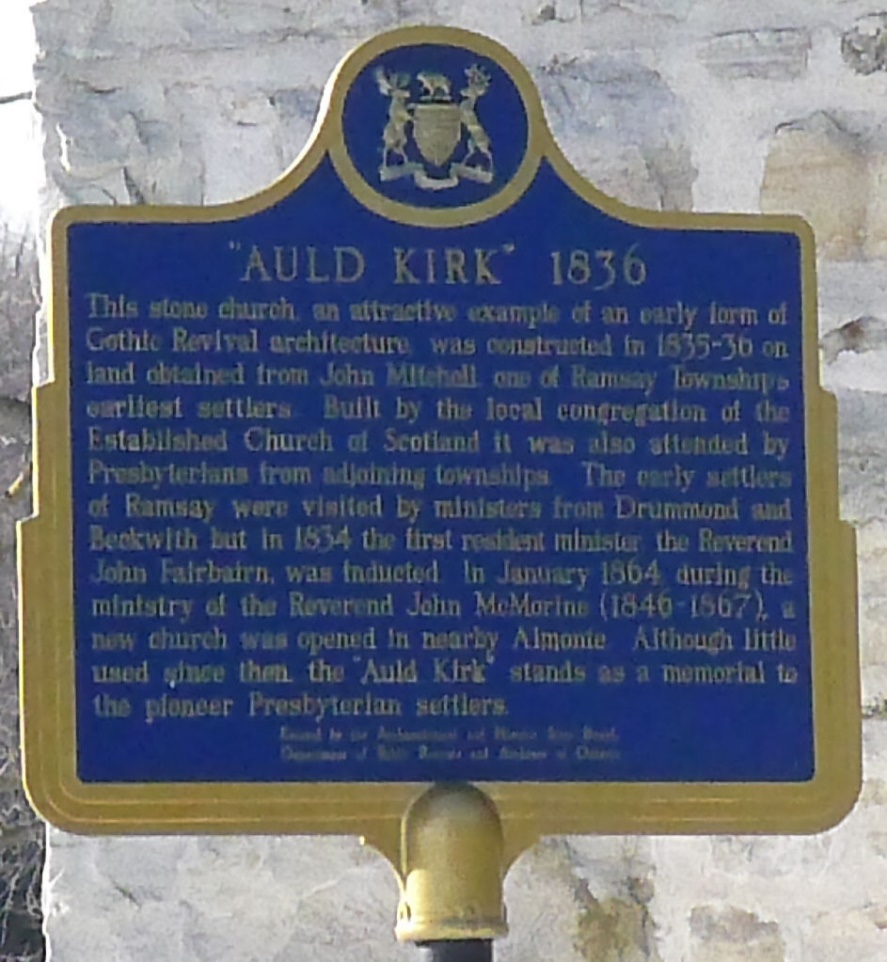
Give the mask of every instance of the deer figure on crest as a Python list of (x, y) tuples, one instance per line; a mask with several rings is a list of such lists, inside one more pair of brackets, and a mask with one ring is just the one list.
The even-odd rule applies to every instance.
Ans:
[(468, 139), (466, 160), (476, 154), (485, 159), (492, 172), (493, 162), (490, 138), (477, 116), (476, 107), (478, 99), (486, 93), (490, 86), (491, 78), (479, 65), (475, 64), (465, 70), (467, 87), (459, 91), (463, 98), (459, 106), (462, 121), (468, 133)]
[(386, 74), (380, 66), (375, 72), (375, 79), (380, 91), (389, 98), (388, 119), (383, 131), (383, 170), (391, 166), (392, 155), (399, 157), (399, 166), (407, 162), (407, 146), (408, 140), (406, 130), (408, 124), (412, 122), (412, 115), (408, 103), (410, 95), (409, 88), (410, 78), (408, 74), (400, 73)]

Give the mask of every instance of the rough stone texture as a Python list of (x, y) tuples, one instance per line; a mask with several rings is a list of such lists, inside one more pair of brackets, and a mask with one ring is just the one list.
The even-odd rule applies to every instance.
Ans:
[(51, 832), (46, 876), (50, 879), (47, 915), (55, 959), (75, 958), (78, 945), (83, 947), (81, 958), (100, 958), (123, 962), (253, 962), (258, 957), (271, 962), (304, 959), (314, 962), (336, 962), (344, 957), (379, 962), (409, 958), (412, 949), (394, 944), (392, 929), (398, 889), (389, 864), (353, 839), (310, 839), (260, 838), (247, 841), (227, 838), (97, 839), (89, 842), (55, 831)]
[(802, 76), (807, 68), (807, 59), (811, 43), (810, 34), (805, 30), (789, 29), (736, 32), (715, 37), (703, 45), (699, 57), (714, 75), (724, 79), (758, 78), (762, 79), (791, 80)]
[(887, 139), (884, 128), (866, 115), (855, 111), (837, 114), (818, 111), (811, 115), (779, 125), (770, 141), (761, 193), (761, 209), (766, 212), (798, 212), (808, 219), (816, 231), (818, 250), (821, 258), (840, 261), (857, 261), (861, 259), (883, 259), (887, 254)]
[[(881, 271), (879, 262), (867, 261), (852, 262), (821, 262), (818, 270), (819, 292), (819, 325), (822, 363), (821, 374), (823, 386), (842, 395), (860, 391), (878, 394), (887, 392), (887, 345), (884, 325), (887, 320), (887, 272)], [(856, 428), (856, 424), (842, 417), (842, 437)]]
[(883, 429), (887, 412), (887, 396), (881, 392), (846, 391), (838, 393), (838, 407), (841, 429), (839, 435), (839, 470), (842, 516), (855, 525), (858, 531), (867, 525), (887, 518), (887, 487), (882, 483), (887, 471), (887, 436)]
[(843, 58), (850, 68), (863, 76), (887, 69), (887, 13), (876, 13), (859, 19), (841, 38), (841, 50)]
[(654, 209), (689, 209), (692, 202), (692, 184), (695, 176), (685, 135), (686, 123), (676, 99), (658, 74), (636, 62), (598, 57), (591, 61), (576, 59), (565, 61), (554, 59), (544, 66), (538, 80), (554, 134), (577, 168), (601, 190), (639, 207)]
[(763, 921), (753, 913), (732, 907), (720, 908), (709, 906), (700, 906), (693, 909), (690, 915), (690, 929), (693, 941), (693, 962), (741, 962), (751, 956), (761, 962), (783, 962), (785, 957), (783, 941), (776, 923)]
[(654, 922), (647, 907), (653, 890), (648, 842), (628, 839), (561, 838), (544, 841), (520, 858), (507, 879), (506, 899), (512, 933), (497, 948), (497, 957), (513, 962), (533, 962), (546, 959), (569, 962), (662, 962), (655, 946)]
[(821, 345), (823, 349), (824, 359), (827, 363), (834, 363), (843, 353), (860, 354), (882, 350), (887, 344), (887, 323), (881, 318), (866, 315), (855, 319), (829, 332), (821, 338)]
[[(824, 383), (839, 392), (841, 495), (844, 514), (858, 526), (866, 781), (860, 804), (840, 827), (806, 839), (748, 837), (548, 840), (520, 858), (506, 884), (513, 933), (496, 950), (505, 962), (831, 962), (887, 959), (887, 599), (887, 445), (883, 429), (887, 414), (887, 273), (877, 261), (887, 255), (887, 191), (882, 190), (887, 112), (882, 14), (864, 0), (707, 0), (528, 0), (486, 5), (460, 0), (163, 0), (44, 0), (33, 8), (41, 50), (37, 76), (47, 178), (43, 216), (63, 202), (218, 202), (249, 194), (270, 182), (292, 162), (311, 129), (322, 84), (341, 55), (358, 40), (396, 24), (442, 22), (480, 30), (507, 44), (528, 66), (541, 88), (549, 121), (570, 160), (602, 189), (629, 203), (660, 209), (798, 211), (811, 219), (819, 237), (820, 326)], [(393, 944), (395, 885), (385, 862), (350, 839), (83, 839), (52, 831), (44, 897), (53, 962), (231, 960), (408, 959), (414, 951)], [(14, 477), (22, 440), (0, 448)], [(17, 375), (0, 380), (0, 396), (18, 397)]]
[(887, 564), (887, 527), (884, 522), (887, 505), (883, 481), (887, 468), (887, 445), (882, 425), (887, 413), (887, 398), (883, 393), (842, 391), (839, 397), (839, 415), (843, 429), (840, 436), (841, 493), (844, 516), (854, 524), (857, 534), (859, 593), (860, 655), (863, 667), (862, 682), (863, 706), (867, 715), (887, 718)]
[(858, 390), (876, 392), (887, 390), (887, 324), (882, 318), (864, 314), (826, 333), (821, 339), (824, 367), (823, 378), (826, 387), (836, 390), (852, 386)]
[(860, 593), (864, 601), (860, 609), (860, 655), (863, 668), (863, 710), (867, 717), (887, 718), (887, 547), (887, 530), (882, 520), (868, 522), (858, 526), (857, 541)]
[[(795, 838), (743, 836), (706, 839), (654, 839), (653, 852), (656, 869), (656, 894), (650, 908), (657, 925), (659, 949), (664, 959), (696, 961), (707, 942), (697, 924), (709, 911), (715, 919), (737, 919), (757, 932), (757, 940), (724, 944), (723, 931), (714, 925), (709, 931), (725, 953), (707, 958), (756, 962), (782, 942), (785, 962), (832, 962), (846, 957), (870, 962), (887, 957), (887, 932), (878, 925), (887, 902), (887, 865), (883, 842), (887, 819), (887, 793), (883, 779), (887, 771), (887, 726), (882, 719), (871, 719), (864, 726), (864, 761), (866, 786), (854, 811), (837, 827), (823, 834)], [(843, 919), (853, 919), (853, 951), (840, 949)], [(695, 909), (701, 909), (695, 931), (689, 924)]]
[[(828, 114), (819, 112), (806, 119), (783, 125), (776, 131), (767, 161), (761, 195), (761, 208), (764, 212), (801, 214), (810, 222), (816, 234), (819, 253), (823, 257), (839, 260), (851, 260), (860, 258), (865, 233), (868, 193), (868, 169), (866, 157), (858, 142)], [(840, 205), (833, 202), (836, 196), (842, 197)]]
[(869, 207), (864, 250), (867, 257), (881, 259), (887, 258), (887, 195), (887, 157), (880, 146), (870, 155), (868, 176), (869, 184)]

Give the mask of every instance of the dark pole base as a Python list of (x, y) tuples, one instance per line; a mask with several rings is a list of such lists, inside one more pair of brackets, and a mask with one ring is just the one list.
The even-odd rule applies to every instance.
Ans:
[(437, 941), (417, 943), (420, 962), (492, 962), (493, 956), (493, 943), (489, 940), (454, 940), (450, 941)]

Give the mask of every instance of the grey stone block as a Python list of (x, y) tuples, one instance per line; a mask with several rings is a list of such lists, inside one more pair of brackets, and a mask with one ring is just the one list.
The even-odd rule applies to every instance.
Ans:
[(699, 55), (701, 60), (714, 75), (726, 79), (752, 78), (774, 80), (790, 80), (803, 76), (807, 69), (807, 60), (811, 42), (809, 32), (801, 29), (765, 29), (724, 34), (712, 38), (703, 45)]
[(861, 17), (852, 28), (844, 33), (841, 40), (841, 54), (846, 64), (855, 72), (865, 76), (887, 69), (887, 13), (881, 12)]
[(562, 148), (579, 169), (597, 188), (627, 203), (650, 209), (678, 210), (691, 208), (691, 189), (696, 174), (687, 137), (687, 122), (678, 100), (658, 73), (631, 59), (573, 58), (567, 61), (551, 61), (536, 74), (552, 130)]

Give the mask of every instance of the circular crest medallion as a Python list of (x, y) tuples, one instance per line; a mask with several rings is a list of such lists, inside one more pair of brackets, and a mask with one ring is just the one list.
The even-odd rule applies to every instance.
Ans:
[(421, 43), (410, 42), (416, 31), (409, 29), (378, 39), (389, 42), (384, 50), (372, 42), (359, 49), (344, 65), (335, 82), (345, 86), (340, 117), (341, 137), (331, 153), (343, 180), (361, 202), (394, 220), (430, 226), (471, 223), (492, 216), (511, 204), (528, 185), (539, 159), (533, 145), (532, 116), (538, 105), (530, 80), (506, 51), (482, 37), (446, 28), (423, 29)]

